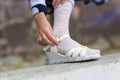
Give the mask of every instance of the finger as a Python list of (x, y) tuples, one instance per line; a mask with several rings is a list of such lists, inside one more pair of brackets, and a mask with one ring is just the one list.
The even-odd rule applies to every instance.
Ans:
[(56, 45), (58, 45), (58, 42), (56, 38), (55, 37), (52, 32), (47, 32), (46, 35), (50, 41)]
[(45, 45), (43, 46), (47, 45), (46, 41), (45, 43), (44, 40), (40, 40), (39, 37), (37, 42), (41, 45)]
[(42, 41), (37, 42), (41, 45), (45, 46), (46, 45), (48, 44), (43, 41)]
[(38, 33), (36, 33), (36, 37), (37, 41), (40, 45), (47, 45), (47, 43), (43, 41), (41, 35)]
[(62, 5), (65, 1), (66, 0), (61, 0)]
[(54, 44), (49, 40), (45, 34), (41, 34), (42, 38), (42, 41), (43, 39), (45, 43), (46, 42), (48, 44), (53, 46)]
[(52, 4), (55, 8), (55, 5), (57, 1), (58, 0), (53, 0)]
[(39, 41), (39, 35), (37, 31), (36, 32), (36, 37), (38, 43)]
[(38, 37), (39, 41), (42, 41), (42, 37), (39, 35)]
[(50, 26), (50, 32), (56, 40), (55, 44), (56, 43), (58, 45), (60, 41), (58, 38), (54, 36), (52, 28)]
[(55, 5), (57, 8), (58, 6), (59, 5), (61, 1), (59, 0), (57, 0), (57, 3), (56, 1)]

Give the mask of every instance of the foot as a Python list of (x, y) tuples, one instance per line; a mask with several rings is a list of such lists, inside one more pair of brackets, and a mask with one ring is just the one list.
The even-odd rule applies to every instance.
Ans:
[[(88, 56), (88, 57), (92, 55), (92, 56), (96, 55), (100, 55), (100, 51), (96, 49), (92, 49), (82, 45), (77, 42), (68, 36), (63, 36), (65, 37), (61, 37), (60, 42), (58, 46), (56, 46), (57, 50), (56, 51), (61, 54), (64, 55), (68, 56), (69, 57), (77, 57), (84, 56)], [(51, 50), (52, 53), (52, 49), (49, 49), (53, 47), (51, 47), (49, 48), (48, 49), (49, 52)]]

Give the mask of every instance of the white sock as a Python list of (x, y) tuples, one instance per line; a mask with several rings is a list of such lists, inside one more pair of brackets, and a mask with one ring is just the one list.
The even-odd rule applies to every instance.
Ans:
[[(74, 1), (73, 3), (74, 0), (67, 0), (64, 4), (60, 4), (56, 9), (55, 7), (54, 16), (54, 24), (53, 29), (54, 35), (58, 38), (59, 38), (64, 35), (70, 35), (69, 32), (69, 22), (70, 16), (74, 5)], [(78, 46), (80, 46), (80, 44), (72, 39), (70, 38), (72, 37), (68, 37), (66, 38), (60, 42), (60, 43), (57, 47), (59, 53), (64, 54), (68, 52), (70, 50)]]

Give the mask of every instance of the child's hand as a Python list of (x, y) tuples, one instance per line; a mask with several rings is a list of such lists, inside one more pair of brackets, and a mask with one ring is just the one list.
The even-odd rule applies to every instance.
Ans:
[(42, 12), (35, 15), (36, 27), (37, 25), (36, 31), (36, 35), (38, 43), (42, 45), (48, 45), (48, 44), (53, 46), (54, 45), (58, 45), (58, 41), (57, 40), (54, 36), (53, 34), (51, 25), (50, 25), (45, 16), (44, 13), (42, 13)]
[(53, 2), (52, 3), (54, 7), (56, 7), (60, 4), (62, 4), (66, 1), (64, 0), (53, 0)]

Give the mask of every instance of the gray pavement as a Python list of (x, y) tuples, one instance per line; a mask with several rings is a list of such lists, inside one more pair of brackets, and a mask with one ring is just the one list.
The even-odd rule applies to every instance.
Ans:
[(34, 67), (27, 68), (14, 70), (10, 71), (0, 72), (0, 80), (120, 80), (120, 75), (119, 77), (120, 71), (120, 53), (114, 53), (116, 54), (111, 54), (102, 56), (99, 60), (93, 61), (82, 62), (74, 63), (58, 64), (53, 65), (49, 65)]

